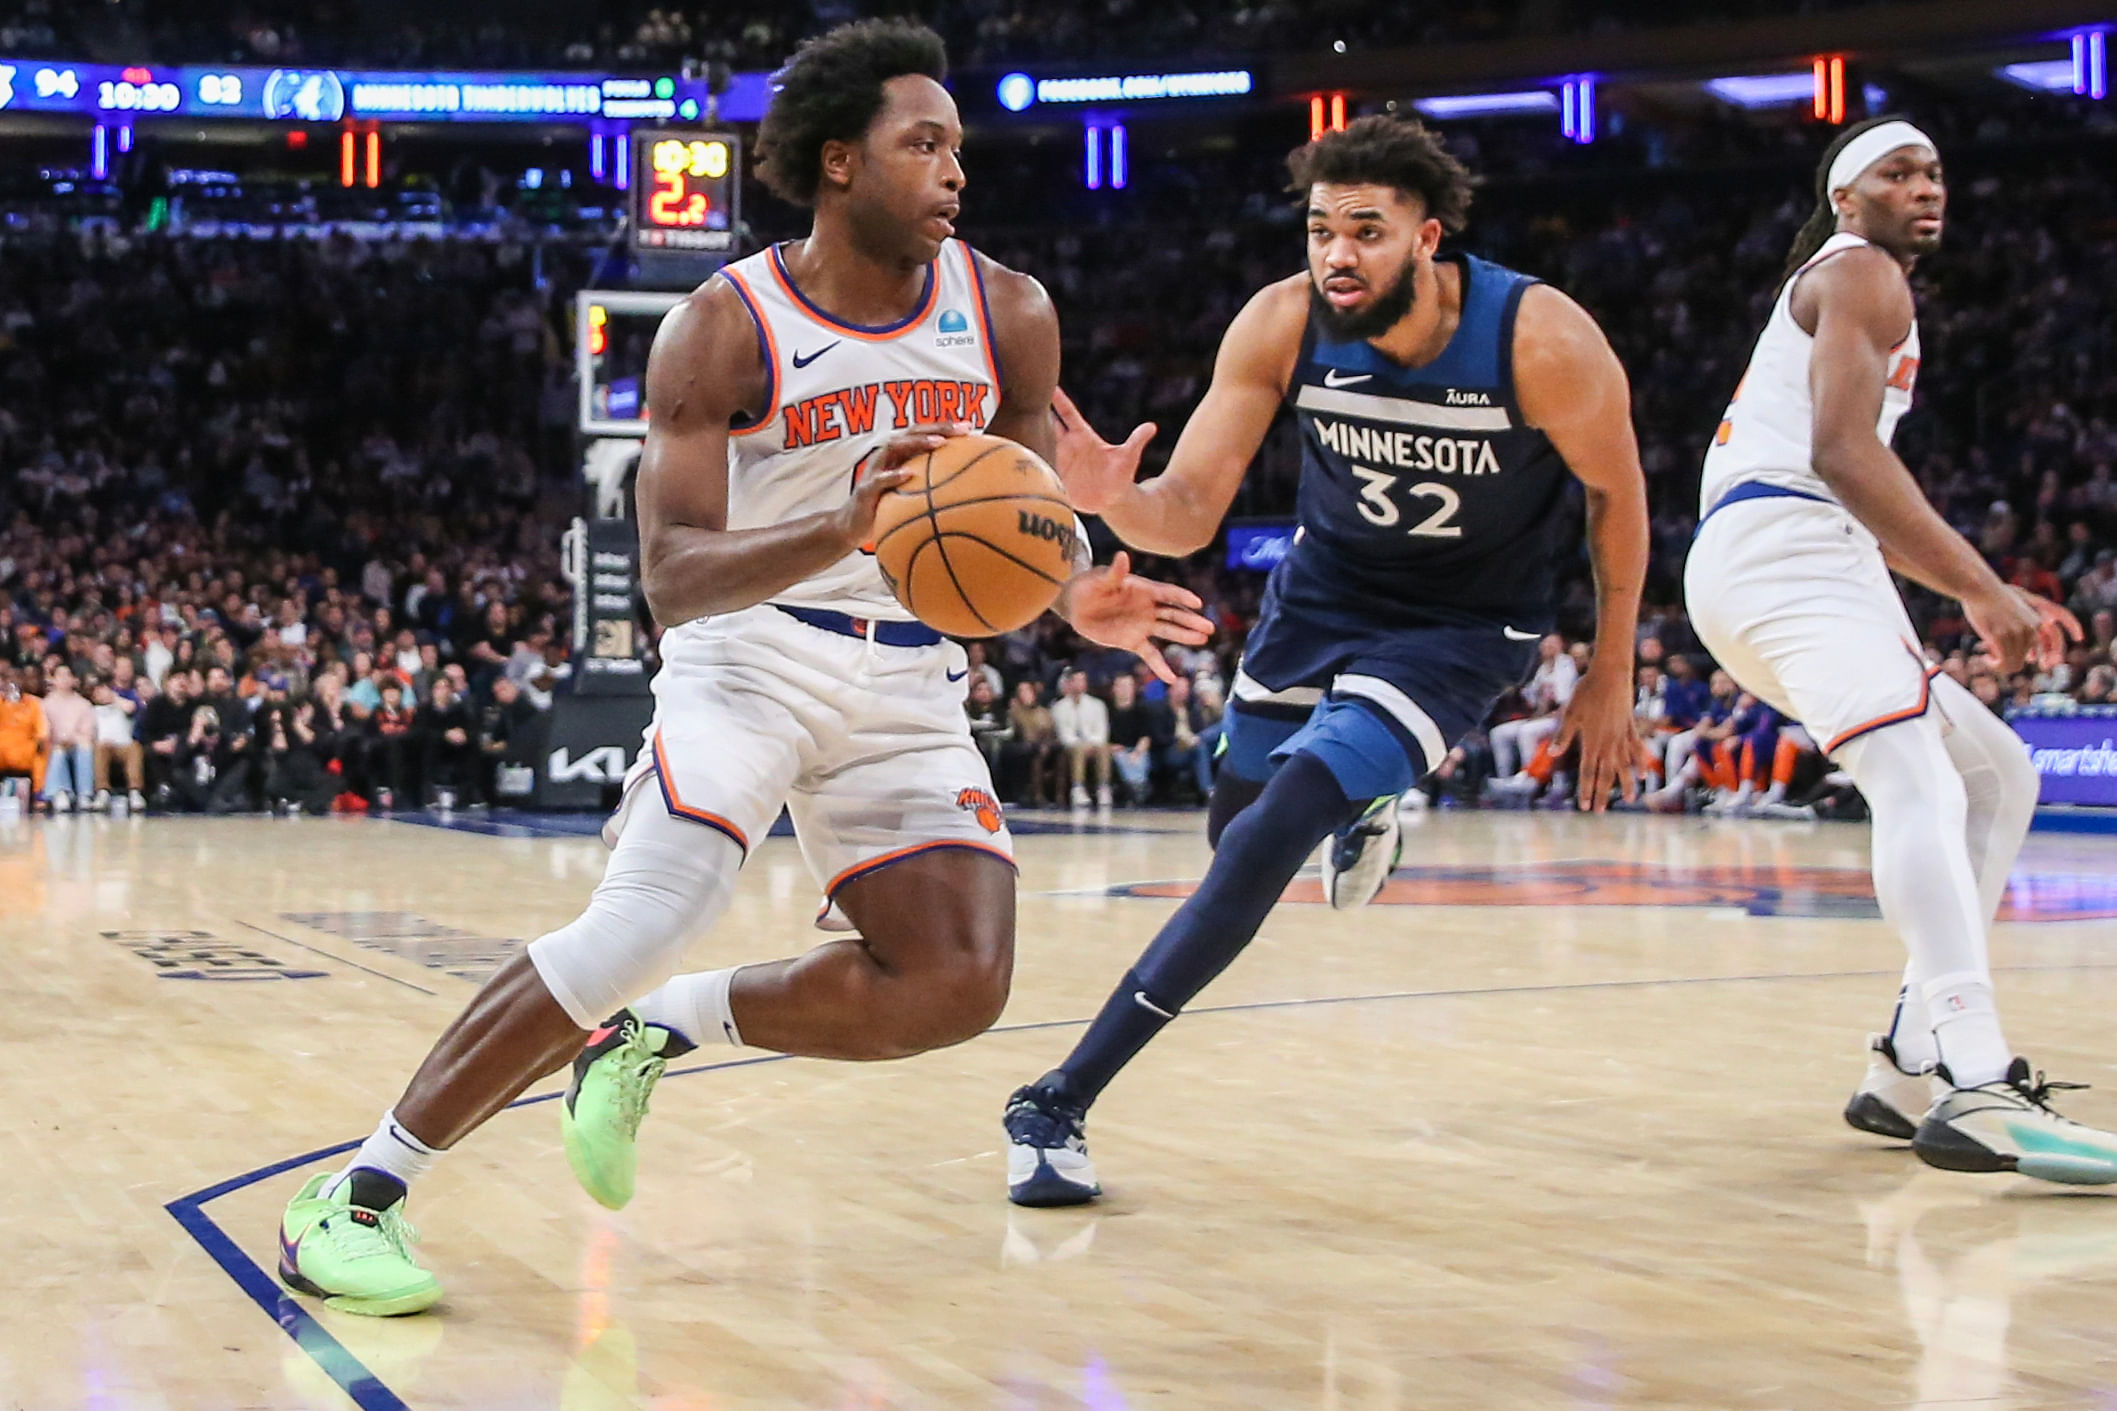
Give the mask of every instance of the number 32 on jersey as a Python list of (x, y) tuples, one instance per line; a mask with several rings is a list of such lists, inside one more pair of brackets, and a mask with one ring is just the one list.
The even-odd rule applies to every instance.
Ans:
[[(1434, 508), (1425, 518), (1409, 526), (1406, 531), (1411, 537), (1461, 538), (1463, 527), (1453, 522), (1461, 503), (1459, 493), (1445, 484), (1426, 482), (1407, 486), (1402, 493), (1409, 501), (1434, 501)], [(1397, 525), (1403, 517), (1398, 505), (1390, 496), (1401, 476), (1358, 464), (1351, 464), (1351, 473), (1361, 481), (1358, 511), (1368, 522), (1383, 528)]]

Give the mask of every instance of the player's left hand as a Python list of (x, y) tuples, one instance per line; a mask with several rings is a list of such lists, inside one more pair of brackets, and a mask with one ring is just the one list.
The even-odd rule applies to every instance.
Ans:
[(1173, 682), (1177, 676), (1155, 644), (1155, 639), (1195, 646), (1208, 641), (1214, 629), (1212, 622), (1197, 612), (1203, 602), (1187, 589), (1131, 575), (1129, 555), (1120, 549), (1109, 564), (1074, 576), (1062, 594), (1057, 609), (1081, 635), (1100, 644), (1136, 653), (1162, 681)]
[(2064, 663), (2068, 641), (2077, 642), (2084, 640), (2083, 629), (2075, 614), (2063, 606), (2019, 588), (2013, 589), (2039, 617), (2035, 646), (2031, 654), (2031, 662), (2041, 670), (2049, 671)]
[(1637, 800), (1636, 749), (1633, 714), (1634, 702), (1628, 673), (1599, 672), (1591, 667), (1578, 684), (1551, 745), (1553, 757), (1562, 756), (1576, 741), (1581, 749), (1576, 795), (1581, 810), (1599, 812), (1607, 809), (1610, 788), (1615, 783), (1627, 803)]

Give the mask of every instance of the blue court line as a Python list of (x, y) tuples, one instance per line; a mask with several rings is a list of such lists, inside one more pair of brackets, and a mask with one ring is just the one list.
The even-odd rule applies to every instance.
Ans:
[[(278, 1324), (363, 1411), (413, 1411), (323, 1325), (308, 1308), (281, 1287), (274, 1276), (260, 1267), (203, 1209), (207, 1203), (289, 1171), (358, 1149), (364, 1138), (323, 1147), (258, 1168), (168, 1202), (164, 1208), (251, 1301)], [(1898, 977), (1901, 969), (1689, 977), (1373, 993), (1237, 1003), (1184, 1010), (1186, 1016), (1239, 1013), (1370, 1002), (1703, 985)], [(668, 1070), (665, 1079), (788, 1061), (792, 1055), (768, 1055)], [(1087, 1027), (1089, 1019), (1025, 1022), (989, 1029), (984, 1036)], [(1997, 972), (2117, 969), (2117, 961), (2104, 964), (2031, 965), (1992, 967)], [(563, 1093), (553, 1092), (518, 1099), (504, 1111), (556, 1101)]]

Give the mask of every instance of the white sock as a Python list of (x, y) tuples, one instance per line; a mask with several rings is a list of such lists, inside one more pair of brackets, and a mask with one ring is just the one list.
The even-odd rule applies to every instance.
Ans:
[(1910, 1073), (1921, 1072), (1940, 1060), (1923, 988), (1918, 979), (1915, 966), (1907, 964), (1889, 1034), (1899, 1068)]
[(1992, 987), (1988, 978), (1971, 973), (1939, 977), (1924, 986), (1929, 1013), (1933, 1016), (1935, 1044), (1957, 1087), (1972, 1087), (2001, 1079), (2012, 1061), (2012, 1053), (2000, 1029)]
[(695, 1046), (719, 1038), (736, 1047), (743, 1044), (732, 1013), (729, 989), (738, 966), (714, 971), (678, 975), (630, 1007), (643, 1022), (668, 1028)]
[(426, 1174), (443, 1152), (421, 1142), (398, 1123), (393, 1110), (384, 1114), (375, 1131), (354, 1154), (346, 1167), (325, 1187), (324, 1194), (333, 1194), (348, 1180), (354, 1169), (363, 1167), (389, 1174), (408, 1188), (418, 1178)]
[(1783, 802), (1787, 792), (1785, 784), (1774, 780), (1758, 801), (1760, 807), (1776, 805)]

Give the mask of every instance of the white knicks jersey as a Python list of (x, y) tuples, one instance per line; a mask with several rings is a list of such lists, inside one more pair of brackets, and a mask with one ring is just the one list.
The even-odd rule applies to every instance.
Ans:
[[(1836, 503), (1836, 498), (1813, 468), (1813, 407), (1809, 378), (1814, 339), (1796, 321), (1789, 306), (1798, 277), (1825, 259), (1868, 243), (1862, 237), (1842, 232), (1833, 235), (1781, 290), (1744, 375), (1706, 454), (1701, 487), (1700, 516), (1710, 511), (1729, 490), (1742, 482), (1759, 482)], [(1907, 338), (1890, 352), (1877, 435), (1886, 446), (1910, 404), (1919, 362), (1919, 336), (1915, 319)]]
[[(928, 270), (923, 294), (909, 317), (888, 326), (864, 327), (841, 322), (811, 303), (791, 278), (777, 245), (724, 267), (719, 273), (740, 295), (754, 322), (767, 377), (767, 408), (759, 421), (730, 428), (728, 528), (759, 528), (842, 507), (852, 491), (857, 471), (898, 431), (920, 423), (961, 422), (981, 430), (994, 417), (1000, 397), (998, 369), (983, 281), (969, 246), (950, 238)], [(889, 621), (912, 620), (884, 582), (871, 554), (859, 551), (776, 595), (771, 601)]]

